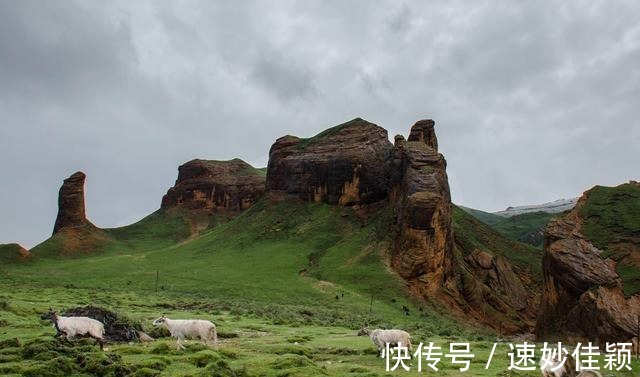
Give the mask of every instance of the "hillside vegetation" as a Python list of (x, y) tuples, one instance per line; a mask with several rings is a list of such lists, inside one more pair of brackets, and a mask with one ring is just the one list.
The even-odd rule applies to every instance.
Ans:
[[(34, 260), (0, 267), (0, 282), (5, 288), (0, 296), (0, 375), (51, 376), (335, 376), (383, 376), (385, 362), (378, 357), (368, 338), (354, 335), (365, 322), (375, 327), (400, 327), (412, 332), (415, 342), (432, 341), (444, 348), (454, 340), (469, 341), (476, 356), (469, 372), (463, 373), (444, 359), (439, 373), (450, 376), (503, 376), (508, 366), (507, 346), (499, 348), (490, 369), (485, 370), (494, 335), (452, 316), (443, 308), (412, 299), (403, 282), (385, 266), (390, 210), (384, 206), (364, 214), (355, 209), (289, 199), (282, 201), (266, 197), (231, 221), (223, 222), (197, 236), (190, 233), (179, 212), (157, 212), (135, 224), (122, 228), (98, 230), (93, 236), (89, 228), (74, 234), (61, 233), (33, 249)], [(185, 351), (175, 351), (172, 339), (162, 338), (151, 344), (112, 344), (101, 354), (89, 339), (71, 348), (52, 340), (54, 330), (38, 316), (52, 306), (59, 309), (88, 304), (100, 305), (127, 316), (149, 331), (152, 319), (162, 314), (177, 318), (191, 317), (212, 319), (218, 326), (222, 343), (219, 351), (210, 350), (193, 341)], [(457, 250), (462, 256), (477, 248), (508, 256), (519, 271), (538, 279), (539, 250), (507, 239), (455, 206), (453, 219)], [(89, 253), (60, 255), (58, 249), (70, 237), (94, 237), (100, 240), (99, 248)], [(419, 376), (414, 358), (412, 372), (403, 373), (408, 376)], [(538, 371), (517, 375), (538, 376)]]
[(502, 255), (508, 258), (522, 274), (531, 274), (534, 280), (542, 283), (541, 265), (542, 255), (542, 251), (530, 245), (517, 242), (505, 237), (498, 231), (468, 213), (459, 207), (454, 206), (453, 217), (453, 222), (455, 234), (456, 244), (464, 256), (468, 255), (476, 249), (483, 250), (488, 250), (497, 255)]
[(586, 238), (610, 257), (617, 261), (616, 270), (623, 280), (625, 295), (629, 296), (640, 293), (640, 242), (640, 186), (636, 184), (624, 184), (616, 187), (596, 186), (588, 192), (587, 198), (580, 210), (580, 216), (583, 220), (582, 231)]
[(544, 229), (549, 222), (555, 217), (562, 214), (553, 214), (541, 211), (522, 214), (510, 217), (505, 217), (475, 209), (460, 206), (463, 210), (494, 229), (503, 235), (513, 240), (525, 243), (540, 248), (542, 247), (544, 239)]

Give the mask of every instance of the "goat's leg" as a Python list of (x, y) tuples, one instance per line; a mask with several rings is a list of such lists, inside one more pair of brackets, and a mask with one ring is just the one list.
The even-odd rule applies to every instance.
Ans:
[(103, 351), (104, 347), (104, 340), (101, 338), (96, 338), (96, 341), (99, 346), (101, 351)]
[(179, 350), (183, 350), (187, 348), (183, 346), (182, 342), (184, 341), (184, 337), (178, 337), (177, 340), (177, 349)]
[(66, 333), (65, 336), (63, 338), (64, 341), (70, 345), (73, 346), (74, 344), (71, 340), (69, 336)]

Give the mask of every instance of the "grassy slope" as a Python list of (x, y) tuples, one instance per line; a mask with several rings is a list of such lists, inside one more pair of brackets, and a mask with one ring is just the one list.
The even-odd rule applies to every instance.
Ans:
[(474, 249), (478, 249), (490, 252), (492, 254), (505, 255), (521, 271), (529, 270), (533, 275), (534, 279), (541, 282), (541, 261), (542, 255), (541, 250), (529, 245), (514, 241), (503, 236), (494, 229), (458, 207), (454, 206), (453, 216), (454, 232), (457, 245), (464, 255), (471, 253)]
[[(271, 204), (263, 200), (230, 222), (220, 224), (195, 239), (186, 239), (187, 229), (178, 216), (168, 217), (158, 212), (131, 226), (103, 231), (107, 238), (96, 253), (78, 258), (59, 258), (55, 249), (60, 246), (62, 235), (45, 242), (32, 250), (37, 259), (28, 266), (14, 266), (6, 270), (5, 277), (35, 285), (103, 289), (133, 292), (155, 292), (156, 274), (159, 274), (159, 289), (169, 294), (187, 294), (207, 300), (217, 298), (260, 304), (307, 305), (333, 312), (334, 321), (355, 327), (367, 320), (376, 323), (396, 324), (400, 321), (415, 321), (418, 314), (434, 316), (434, 324), (461, 332), (455, 322), (413, 301), (407, 295), (403, 283), (386, 269), (381, 254), (385, 247), (378, 238), (377, 222), (373, 221), (365, 226), (355, 219), (351, 209), (292, 201)], [(414, 316), (404, 317), (401, 310), (403, 305), (409, 307)], [(368, 315), (373, 293), (373, 313)]]
[(536, 212), (523, 214), (511, 217), (504, 217), (479, 210), (460, 206), (461, 209), (475, 217), (477, 219), (489, 225), (500, 233), (513, 240), (530, 244), (537, 247), (542, 247), (543, 239), (540, 234), (552, 218), (558, 215), (541, 212)]
[(493, 225), (499, 223), (505, 219), (504, 217), (480, 210), (464, 206), (458, 205), (458, 207), (473, 216), (477, 219), (489, 225)]
[(323, 139), (344, 128), (355, 124), (364, 123), (370, 123), (360, 118), (354, 118), (354, 119), (330, 128), (326, 129), (319, 133), (311, 137), (307, 138), (301, 138), (297, 146), (299, 149), (303, 150), (309, 146)]
[[(415, 342), (432, 341), (444, 349), (454, 340), (471, 340), (475, 358), (469, 372), (461, 373), (443, 358), (439, 374), (450, 376), (487, 376), (506, 375), (508, 346), (502, 344), (489, 370), (483, 369), (492, 345), (486, 334), (468, 328), (427, 305), (420, 304), (407, 297), (402, 282), (387, 271), (380, 255), (385, 248), (385, 216), (378, 216), (364, 225), (352, 215), (351, 209), (292, 201), (273, 203), (263, 200), (232, 221), (220, 225), (197, 238), (176, 242), (170, 229), (188, 230), (179, 218), (157, 213), (132, 226), (104, 231), (109, 240), (100, 252), (81, 258), (40, 258), (29, 264), (0, 268), (0, 375), (114, 375), (116, 370), (146, 375), (177, 376), (233, 375), (290, 376), (375, 376), (384, 374), (384, 362), (376, 356), (368, 338), (354, 336), (355, 330), (366, 319), (374, 325), (401, 327), (411, 331)], [(162, 339), (150, 345), (112, 344), (104, 355), (91, 346), (61, 347), (50, 341), (54, 331), (37, 317), (51, 306), (62, 308), (87, 304), (101, 305), (125, 314), (149, 328), (152, 319), (163, 313), (176, 318), (192, 317), (213, 319), (222, 334), (234, 334), (238, 337), (223, 339), (220, 352), (203, 349), (199, 344), (191, 343), (187, 351), (174, 352), (172, 340)], [(468, 246), (486, 248), (512, 257), (518, 265), (527, 266), (536, 251), (506, 239), (459, 209), (454, 209), (455, 234)], [(43, 243), (38, 249), (54, 254), (53, 244)], [(84, 367), (77, 363), (79, 351), (87, 361)], [(411, 315), (406, 317), (401, 310), (403, 305), (410, 307)], [(155, 292), (156, 271), (160, 275), (159, 292)], [(7, 340), (20, 337), (21, 345), (17, 347)], [(403, 375), (418, 376), (415, 359), (412, 372)], [(519, 376), (537, 376), (540, 372), (529, 372)], [(33, 349), (40, 350), (37, 356), (32, 356)]]
[(557, 214), (551, 214), (544, 212), (533, 212), (502, 219), (499, 223), (493, 225), (494, 229), (513, 240), (515, 240), (528, 243), (541, 248), (544, 240), (542, 236), (542, 232), (547, 225)]
[(21, 247), (17, 244), (14, 243), (10, 244), (0, 244), (0, 263), (12, 263), (18, 261), (25, 260), (24, 256), (21, 255)]
[[(357, 337), (352, 329), (339, 326), (326, 326), (314, 324), (297, 325), (293, 323), (283, 323), (251, 312), (242, 307), (219, 303), (208, 305), (186, 299), (177, 299), (164, 294), (154, 295), (76, 289), (42, 288), (37, 294), (25, 287), (11, 286), (11, 291), (0, 294), (0, 317), (6, 322), (0, 329), (0, 375), (53, 377), (64, 376), (114, 376), (119, 375), (184, 377), (191, 376), (301, 376), (332, 376), (367, 377), (398, 375), (413, 377), (427, 375), (493, 377), (498, 376), (540, 376), (540, 371), (522, 372), (507, 372), (509, 344), (499, 343), (489, 370), (484, 370), (493, 342), (479, 338), (470, 339), (471, 349), (475, 356), (468, 372), (459, 372), (449, 359), (443, 357), (438, 372), (417, 371), (417, 361), (412, 359), (412, 371), (384, 372), (384, 361), (379, 358), (367, 337)], [(194, 317), (214, 320), (222, 336), (219, 351), (208, 350), (198, 342), (188, 342), (186, 351), (175, 351), (173, 340), (162, 338), (151, 344), (109, 344), (105, 353), (99, 352), (91, 340), (81, 341), (74, 348), (58, 344), (51, 340), (55, 330), (38, 318), (38, 313), (44, 312), (52, 305), (56, 308), (73, 306), (89, 302), (126, 312), (136, 321), (140, 321), (147, 329), (160, 310), (174, 318)], [(443, 336), (414, 333), (414, 341), (432, 341), (447, 354), (449, 342), (461, 340), (458, 336)], [(635, 372), (616, 372), (615, 376), (634, 376)], [(638, 361), (633, 360), (633, 370), (640, 368)], [(19, 346), (11, 339), (20, 338)]]
[(638, 264), (640, 248), (640, 186), (629, 184), (625, 184), (615, 187), (597, 186), (590, 190), (586, 201), (580, 210), (580, 215), (584, 220), (581, 232), (597, 247), (604, 250), (605, 254), (619, 261), (617, 265), (617, 271), (623, 280), (625, 293), (629, 296), (640, 292), (640, 268)]

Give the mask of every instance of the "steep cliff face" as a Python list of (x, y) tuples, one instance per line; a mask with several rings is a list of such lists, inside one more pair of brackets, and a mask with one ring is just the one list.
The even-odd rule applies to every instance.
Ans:
[(178, 177), (174, 186), (167, 191), (162, 200), (161, 211), (166, 214), (177, 215), (188, 223), (192, 235), (196, 235), (201, 231), (236, 216), (242, 211), (252, 206), (265, 193), (265, 170), (257, 169), (240, 159), (225, 161), (205, 160), (195, 159), (180, 166)]
[(68, 228), (77, 228), (85, 226), (94, 226), (86, 219), (85, 205), (84, 186), (86, 175), (82, 172), (76, 172), (68, 178), (64, 180), (59, 192), (58, 201), (58, 212), (53, 231), (54, 235), (63, 229)]
[(372, 203), (386, 198), (388, 190), (388, 169), (386, 165), (392, 148), (385, 129), (359, 118), (329, 129), (311, 138), (303, 139), (292, 136), (285, 136), (277, 139), (270, 149), (266, 184), (267, 190), (278, 191), (298, 196), (301, 200), (348, 206)]
[(412, 128), (408, 140), (396, 135), (390, 182), (391, 200), (394, 204), (394, 220), (396, 231), (392, 262), (393, 267), (408, 281), (420, 281), (417, 285), (424, 295), (431, 294), (448, 284), (454, 284), (450, 280), (454, 274), (453, 238), (450, 194), (446, 170), (446, 162), (442, 154), (438, 152), (433, 120), (418, 121)]
[(179, 173), (174, 187), (170, 188), (162, 200), (161, 209), (179, 207), (191, 210), (206, 210), (212, 212), (238, 212), (249, 207), (264, 194), (265, 186), (265, 176), (262, 171), (239, 159), (235, 159), (228, 161), (217, 161), (196, 159), (179, 166)]
[[(445, 303), (452, 311), (498, 328), (502, 322), (505, 332), (527, 331), (533, 325), (531, 321), (537, 289), (532, 287), (538, 282), (520, 266), (515, 268), (507, 257), (530, 252), (494, 232), (485, 239), (470, 231), (472, 242), (462, 242), (466, 248), (456, 249), (452, 220), (453, 212), (444, 156), (439, 153), (434, 120), (421, 120), (414, 124), (407, 139), (396, 135), (394, 146), (389, 143), (386, 130), (359, 118), (325, 131), (308, 140), (286, 135), (279, 139), (271, 146), (267, 177), (267, 190), (273, 193), (285, 193), (305, 200), (353, 207), (364, 213), (371, 203), (381, 203), (391, 209), (391, 228), (388, 234), (391, 246), (387, 253), (389, 266), (404, 279), (413, 294), (421, 299)], [(464, 256), (479, 248), (484, 252), (483, 264)]]
[(632, 183), (613, 188), (597, 186), (585, 193), (571, 212), (549, 224), (545, 231), (545, 239), (543, 263), (544, 283), (540, 310), (536, 328), (537, 336), (542, 339), (560, 338), (570, 336), (603, 343), (627, 340), (635, 336), (640, 307), (640, 185)]

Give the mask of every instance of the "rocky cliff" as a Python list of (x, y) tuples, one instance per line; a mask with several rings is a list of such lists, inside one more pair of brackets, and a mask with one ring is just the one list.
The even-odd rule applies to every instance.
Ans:
[(602, 343), (624, 341), (636, 335), (640, 309), (640, 185), (634, 182), (613, 188), (597, 186), (583, 194), (576, 206), (570, 213), (551, 222), (545, 231), (545, 239), (543, 263), (544, 282), (541, 305), (536, 328), (537, 337), (546, 339), (573, 337)]
[[(494, 231), (487, 239), (473, 243), (470, 249), (456, 249), (452, 220), (452, 206), (444, 156), (439, 152), (434, 120), (421, 120), (412, 125), (408, 138), (398, 135), (393, 145), (389, 142), (386, 130), (370, 122), (358, 118), (306, 139), (290, 136), (281, 137), (271, 146), (266, 185), (270, 193), (288, 194), (303, 200), (352, 207), (358, 211), (375, 203), (390, 208), (392, 227), (387, 235), (392, 246), (388, 252), (388, 263), (406, 282), (413, 294), (422, 299), (443, 302), (458, 313), (497, 327), (504, 321), (506, 331), (525, 331), (532, 326), (532, 307), (535, 303), (536, 279), (530, 279), (525, 267), (519, 268), (526, 282), (516, 273), (507, 256), (526, 252), (510, 241), (496, 242), (503, 248), (494, 250), (495, 238), (504, 239)], [(482, 263), (464, 257), (479, 248), (483, 248)], [(474, 288), (476, 294), (465, 294)], [(488, 312), (499, 313), (489, 317)], [(503, 250), (512, 247), (514, 252)]]
[(219, 161), (194, 159), (178, 167), (179, 174), (174, 187), (170, 188), (162, 200), (161, 208), (168, 208), (179, 207), (191, 210), (206, 210), (212, 212), (238, 212), (249, 207), (265, 193), (265, 177), (264, 172), (239, 159), (235, 159), (227, 161)]
[(54, 235), (63, 229), (68, 228), (78, 228), (86, 226), (94, 226), (86, 219), (85, 205), (84, 186), (86, 175), (82, 172), (76, 172), (68, 178), (64, 180), (59, 192), (58, 199), (58, 212), (53, 231)]
[(224, 161), (194, 159), (178, 167), (178, 177), (174, 186), (168, 190), (161, 203), (161, 211), (168, 212), (180, 211), (180, 215), (189, 225), (191, 234), (195, 234), (220, 222), (235, 217), (242, 211), (253, 205), (265, 193), (265, 170), (257, 169), (240, 159)]
[(425, 297), (439, 290), (444, 286), (452, 284), (454, 258), (453, 251), (452, 209), (444, 156), (438, 152), (438, 146), (434, 128), (435, 123), (431, 120), (423, 120), (416, 123), (411, 129), (408, 140), (399, 135), (395, 137), (395, 143), (390, 175), (390, 199), (394, 207), (395, 236), (392, 263), (395, 270), (407, 280), (421, 282), (414, 285), (420, 289)]
[(387, 164), (392, 148), (386, 130), (362, 119), (358, 118), (327, 130), (311, 138), (303, 139), (293, 136), (285, 136), (277, 139), (270, 149), (266, 184), (267, 190), (281, 192), (297, 196), (306, 201), (322, 202), (346, 206), (371, 203), (385, 199), (388, 192), (388, 171)]

